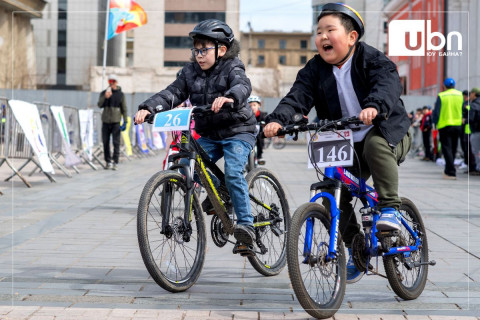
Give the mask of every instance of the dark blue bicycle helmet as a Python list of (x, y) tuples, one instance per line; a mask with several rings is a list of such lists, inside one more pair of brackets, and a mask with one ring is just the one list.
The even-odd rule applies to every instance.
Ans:
[(363, 19), (357, 11), (351, 7), (345, 4), (341, 3), (328, 3), (322, 6), (322, 10), (317, 18), (317, 23), (321, 17), (328, 14), (333, 12), (337, 12), (345, 15), (353, 21), (354, 29), (358, 32), (358, 36), (357, 41), (363, 36), (365, 32)]
[(221, 43), (225, 45), (229, 48), (234, 40), (234, 35), (232, 30), (226, 23), (219, 20), (213, 19), (209, 19), (201, 22), (197, 24), (194, 28), (188, 35), (193, 39), (198, 36), (206, 38), (211, 39), (215, 42)]

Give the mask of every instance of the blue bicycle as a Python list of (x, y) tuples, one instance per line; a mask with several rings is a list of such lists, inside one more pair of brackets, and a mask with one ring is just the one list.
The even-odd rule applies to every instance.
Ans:
[[(292, 218), (287, 239), (287, 258), (289, 274), (294, 291), (299, 302), (310, 315), (320, 319), (328, 318), (334, 315), (341, 305), (345, 293), (346, 283), (346, 259), (339, 229), (339, 218), (340, 214), (339, 203), (343, 184), (353, 196), (360, 200), (363, 206), (360, 210), (364, 234), (359, 234), (354, 237), (352, 244), (353, 261), (358, 270), (367, 274), (376, 274), (387, 278), (394, 292), (402, 299), (409, 300), (417, 298), (423, 291), (427, 279), (428, 265), (434, 265), (435, 261), (428, 261), (428, 245), (425, 227), (420, 214), (413, 202), (403, 197), (400, 209), (402, 230), (382, 232), (376, 230), (376, 223), (380, 215), (376, 207), (378, 202), (375, 190), (366, 184), (364, 179), (357, 178), (345, 168), (340, 166), (326, 167), (323, 173), (314, 165), (318, 173), (324, 174), (324, 180), (311, 185), (311, 201), (298, 207)], [(279, 131), (277, 135), (292, 134), (298, 137), (298, 132), (311, 131), (318, 133), (330, 131), (338, 132), (339, 128), (351, 125), (358, 125), (362, 123), (358, 118), (353, 117), (332, 121), (323, 121), (313, 124), (298, 124), (287, 126)], [(332, 143), (325, 154), (345, 159), (348, 155), (344, 144), (332, 153)], [(386, 276), (381, 274), (370, 263), (370, 259), (382, 257)], [(312, 154), (321, 154), (324, 150), (319, 152), (313, 148), (314, 139), (310, 139), (309, 155), (312, 161)], [(329, 211), (316, 201), (324, 198), (328, 199), (330, 206)], [(333, 194), (320, 191), (334, 189)], [(348, 149), (353, 149), (352, 145), (347, 142)]]

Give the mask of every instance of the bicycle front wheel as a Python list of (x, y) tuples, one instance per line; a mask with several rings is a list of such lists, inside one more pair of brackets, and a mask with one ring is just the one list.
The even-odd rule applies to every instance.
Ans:
[(257, 238), (256, 242), (259, 250), (255, 256), (249, 256), (248, 259), (256, 271), (265, 276), (271, 276), (279, 274), (286, 265), (286, 238), (290, 220), (289, 208), (283, 188), (275, 175), (265, 168), (256, 168), (248, 174), (246, 178), (249, 190), (251, 209), (254, 220), (255, 230)]
[(276, 150), (283, 149), (286, 145), (286, 138), (274, 137), (273, 144), (274, 149), (278, 149)]
[(287, 239), (287, 252), (288, 270), (293, 289), (298, 300), (307, 313), (319, 319), (329, 318), (335, 314), (341, 305), (345, 293), (346, 279), (346, 268), (343, 242), (339, 236), (337, 243), (337, 257), (329, 262), (326, 258), (328, 253), (330, 228), (330, 217), (324, 207), (316, 203), (306, 203), (299, 207), (293, 215)]
[[(386, 273), (389, 282), (394, 292), (401, 298), (407, 300), (416, 299), (423, 291), (426, 283), (428, 272), (428, 265), (423, 263), (428, 263), (428, 245), (425, 226), (418, 210), (412, 201), (403, 197), (399, 211), (412, 230), (418, 233), (421, 239), (422, 243), (421, 247), (416, 251), (396, 255), (384, 256), (383, 260)], [(415, 239), (402, 224), (400, 235), (391, 239), (391, 247), (411, 246), (415, 245)], [(413, 266), (414, 263), (421, 263), (418, 267)]]
[(140, 250), (144, 263), (149, 273), (158, 285), (171, 292), (179, 292), (187, 290), (197, 281), (204, 263), (206, 240), (204, 219), (200, 208), (198, 199), (194, 193), (189, 221), (185, 224), (185, 212), (186, 184), (182, 175), (176, 172), (167, 170), (156, 173), (146, 184), (140, 198), (137, 214), (137, 233)]

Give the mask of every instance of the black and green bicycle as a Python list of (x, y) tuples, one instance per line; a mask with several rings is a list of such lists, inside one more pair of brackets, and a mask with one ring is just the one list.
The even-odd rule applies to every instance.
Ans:
[[(183, 292), (196, 283), (203, 267), (207, 242), (205, 220), (199, 200), (200, 196), (193, 177), (196, 173), (215, 211), (212, 215), (210, 233), (215, 245), (222, 248), (228, 243), (237, 244), (229, 238), (234, 232), (236, 220), (231, 199), (226, 187), (222, 170), (214, 163), (190, 134), (190, 116), (187, 127), (181, 131), (181, 141), (178, 146), (179, 152), (169, 157), (169, 169), (155, 173), (147, 182), (140, 197), (137, 214), (137, 233), (141, 254), (148, 271), (157, 284), (166, 290), (173, 292)], [(286, 239), (290, 220), (289, 209), (284, 190), (276, 176), (266, 168), (256, 168), (247, 174), (246, 178), (248, 186), (251, 209), (254, 219), (255, 239), (252, 251), (235, 250), (241, 254), (245, 254), (253, 267), (262, 275), (271, 276), (279, 274), (286, 265)], [(211, 106), (194, 107), (192, 118), (201, 116), (209, 112)], [(220, 186), (216, 188), (211, 177), (212, 173), (220, 182)]]

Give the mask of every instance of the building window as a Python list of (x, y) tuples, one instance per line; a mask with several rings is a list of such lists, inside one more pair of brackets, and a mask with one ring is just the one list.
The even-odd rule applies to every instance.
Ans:
[(187, 61), (164, 61), (164, 67), (172, 67), (183, 66), (189, 62)]
[(286, 49), (286, 40), (282, 39), (283, 40), (279, 40), (279, 48), (282, 49)]
[(66, 30), (58, 30), (58, 37), (57, 46), (60, 47), (64, 47), (66, 46), (66, 42), (67, 38)]
[(191, 38), (190, 37), (172, 36), (165, 36), (165, 48), (191, 48), (193, 47), (193, 43)]
[(308, 40), (300, 40), (300, 48), (303, 49), (307, 49), (308, 42), (306, 41)]
[(259, 55), (257, 58), (257, 65), (264, 65), (265, 63), (265, 56), (263, 55)]
[(280, 56), (279, 57), (279, 64), (282, 65), (286, 65), (286, 56), (282, 55)]
[(258, 48), (260, 49), (264, 49), (265, 47), (265, 40), (263, 39), (259, 39), (258, 42)]
[(57, 74), (66, 74), (66, 58), (62, 57), (58, 57), (57, 60)]
[(300, 56), (300, 64), (302, 65), (306, 64), (307, 60), (307, 56)]
[(216, 19), (221, 21), (225, 21), (225, 12), (165, 12), (165, 23), (169, 23), (173, 24), (180, 23), (180, 24), (195, 23), (195, 24), (201, 21), (209, 19)]

